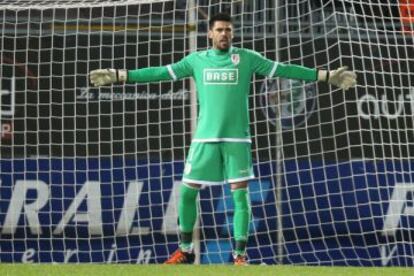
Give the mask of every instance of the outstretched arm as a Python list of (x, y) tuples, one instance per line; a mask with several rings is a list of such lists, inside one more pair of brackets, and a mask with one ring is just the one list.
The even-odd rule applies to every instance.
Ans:
[(286, 78), (294, 79), (298, 79), (308, 81), (316, 81), (327, 82), (342, 89), (347, 90), (355, 86), (356, 84), (356, 75), (354, 71), (349, 71), (347, 66), (341, 67), (335, 70), (327, 71), (329, 70), (319, 70), (305, 67), (297, 65), (284, 64), (278, 63), (276, 71), (275, 76)]
[(101, 86), (110, 84), (114, 83), (135, 82), (141, 83), (161, 81), (170, 80), (175, 80), (174, 73), (171, 68), (171, 64), (167, 66), (157, 67), (151, 67), (140, 69), (133, 70), (119, 69), (100, 69), (94, 70), (90, 72), (90, 79), (91, 83), (95, 86)]
[(275, 75), (276, 76), (284, 78), (305, 80), (306, 81), (320, 81), (327, 82), (342, 89), (347, 90), (355, 86), (356, 82), (356, 75), (354, 71), (349, 71), (347, 66), (342, 66), (335, 70), (327, 71), (329, 70), (320, 70), (309, 68), (303, 66), (278, 63)]
[(191, 76), (193, 72), (192, 67), (187, 56), (180, 61), (176, 63), (165, 66), (153, 67), (132, 70), (120, 69), (98, 69), (90, 71), (90, 79), (91, 83), (95, 86), (101, 86), (110, 84), (115, 83), (123, 83), (127, 82), (136, 83), (145, 83), (152, 82), (173, 80), (177, 80), (182, 78)]
[(307, 81), (316, 81), (327, 82), (342, 89), (347, 90), (355, 86), (356, 84), (356, 73), (348, 70), (348, 67), (344, 66), (337, 69), (329, 71), (327, 70), (319, 70), (315, 68), (310, 68), (298, 65), (280, 63), (266, 58), (256, 52), (250, 52), (252, 59), (252, 67), (255, 73), (257, 73), (263, 76), (272, 77), (278, 77), (292, 79), (297, 79)]

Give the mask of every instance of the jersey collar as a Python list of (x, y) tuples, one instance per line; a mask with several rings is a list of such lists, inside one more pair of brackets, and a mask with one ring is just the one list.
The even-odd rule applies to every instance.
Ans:
[(211, 48), (210, 51), (212, 54), (213, 55), (217, 56), (230, 54), (233, 50), (233, 46), (230, 47), (230, 48), (226, 50), (222, 50)]

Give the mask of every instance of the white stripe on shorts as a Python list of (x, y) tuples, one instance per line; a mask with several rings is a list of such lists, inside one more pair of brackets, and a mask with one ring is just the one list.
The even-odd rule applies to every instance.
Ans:
[(253, 179), (256, 177), (254, 175), (250, 175), (250, 176), (240, 178), (230, 179), (226, 180), (228, 181), (222, 180), (224, 181), (213, 181), (197, 180), (185, 178), (181, 178), (184, 183), (191, 183), (203, 185), (223, 185), (227, 183), (229, 183), (229, 184), (241, 182)]
[(222, 185), (226, 183), (225, 181), (213, 181), (197, 180), (192, 179), (184, 178), (181, 180), (186, 183), (191, 183), (205, 185)]
[(227, 182), (230, 183), (234, 183), (246, 181), (252, 179), (256, 178), (255, 177), (254, 175), (250, 175), (250, 176), (240, 178), (232, 179), (228, 179)]
[(238, 142), (251, 143), (251, 139), (249, 138), (195, 138), (197, 139), (193, 139), (192, 142), (204, 143), (215, 142)]

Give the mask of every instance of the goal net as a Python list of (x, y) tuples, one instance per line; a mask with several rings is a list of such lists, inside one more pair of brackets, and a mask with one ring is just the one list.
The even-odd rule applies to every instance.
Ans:
[[(174, 82), (116, 85), (98, 88), (91, 87), (88, 81), (88, 71), (100, 68), (137, 68), (166, 65), (178, 61), (191, 52), (208, 48), (208, 18), (219, 10), (232, 14), (235, 30), (234, 45), (255, 50), (270, 58), (281, 62), (328, 69), (346, 65), (358, 74), (358, 86), (346, 92), (323, 83), (305, 83), (291, 80), (254, 78), (251, 86), (250, 107), (253, 157), (256, 179), (249, 183), (252, 217), (247, 253), (251, 263), (376, 266), (413, 266), (414, 252), (414, 134), (413, 130), (414, 96), (414, 2), (410, 0), (390, 1), (330, 0), (244, 1), (232, 0), (152, 1), (67, 0), (63, 1), (18, 0), (0, 4), (0, 72), (1, 76), (0, 99), (0, 262), (37, 262), (162, 263), (178, 246), (177, 212), (178, 192), (185, 158), (196, 123), (197, 106), (195, 87), (190, 79)], [(220, 187), (206, 187), (201, 190), (199, 201), (200, 214), (195, 233), (197, 264), (226, 263), (232, 259), (232, 225), (233, 205), (228, 185)]]

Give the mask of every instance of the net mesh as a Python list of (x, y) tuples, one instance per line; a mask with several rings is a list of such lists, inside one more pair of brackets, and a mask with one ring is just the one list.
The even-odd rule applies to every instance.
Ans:
[(174, 1), (172, 0), (66, 0), (62, 1), (44, 0), (19, 0), (15, 1), (2, 1), (0, 4), (0, 9), (21, 10), (32, 9), (36, 10), (51, 9), (74, 8), (87, 7), (101, 7), (105, 6), (112, 7), (120, 5), (135, 5), (148, 3), (163, 2)]
[[(255, 77), (251, 84), (250, 111), (256, 179), (248, 185), (253, 214), (247, 253), (252, 263), (334, 265), (413, 265), (412, 229), (414, 224), (413, 144), (413, 29), (413, 1), (224, 1), (18, 1), (0, 4), (1, 40), (1, 109), (0, 262), (59, 262), (162, 263), (178, 245), (177, 216), (178, 188), (193, 129), (195, 103), (190, 99), (195, 92), (189, 79), (176, 82), (116, 85), (98, 88), (89, 87), (88, 71), (99, 68), (140, 68), (165, 65), (178, 61), (191, 51), (208, 49), (208, 17), (220, 11), (227, 11), (233, 16), (235, 31), (234, 45), (255, 50), (272, 59), (287, 63), (330, 69), (346, 65), (358, 74), (358, 86), (346, 92), (325, 84)], [(200, 215), (195, 240), (199, 263), (222, 263), (231, 261), (233, 205), (229, 186), (205, 188), (200, 193)]]

